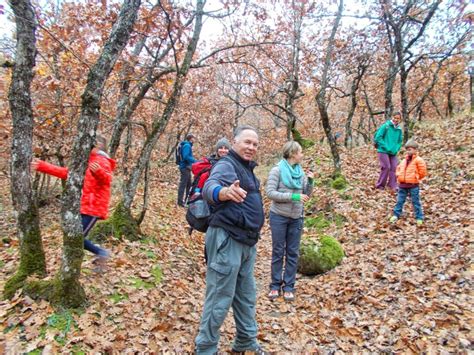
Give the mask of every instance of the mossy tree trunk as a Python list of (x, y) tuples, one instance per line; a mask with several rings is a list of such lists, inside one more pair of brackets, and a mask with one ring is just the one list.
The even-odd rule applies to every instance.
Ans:
[(17, 40), (15, 62), (9, 93), (9, 101), (12, 118), (13, 131), (12, 136), (11, 159), (11, 192), (13, 205), (17, 216), (17, 228), (20, 244), (20, 264), (16, 274), (7, 281), (4, 288), (4, 296), (8, 298), (12, 297), (17, 289), (23, 286), (25, 280), (29, 275), (36, 274), (42, 277), (46, 274), (46, 263), (40, 233), (38, 211), (33, 196), (30, 175), (30, 165), (32, 154), (33, 116), (30, 92), (30, 88), (33, 77), (33, 69), (35, 65), (36, 47), (36, 39), (35, 35), (36, 23), (33, 9), (29, 0), (12, 0), (10, 4), (15, 16)]
[(335, 138), (332, 132), (326, 101), (326, 91), (328, 87), (328, 75), (331, 64), (331, 60), (335, 42), (335, 36), (341, 20), (343, 8), (343, 0), (339, 0), (338, 10), (332, 29), (328, 42), (328, 46), (327, 46), (320, 89), (316, 97), (316, 102), (319, 110), (324, 131), (329, 143), (334, 165), (334, 176), (339, 175), (341, 171), (341, 162)]
[(69, 166), (68, 177), (62, 207), (63, 245), (63, 255), (60, 270), (56, 278), (53, 282), (53, 291), (50, 297), (51, 301), (63, 307), (72, 308), (84, 305), (85, 301), (85, 293), (79, 281), (83, 256), (83, 237), (80, 212), (80, 201), (82, 186), (90, 152), (95, 139), (95, 133), (98, 125), (101, 99), (105, 83), (118, 57), (128, 41), (135, 22), (141, 0), (124, 0), (117, 22), (112, 27), (111, 33), (103, 48), (98, 60), (89, 72), (86, 87), (82, 96), (81, 113), (78, 124), (77, 133), (71, 155), (73, 158)]
[(181, 95), (182, 88), (191, 65), (192, 59), (196, 50), (202, 27), (203, 11), (205, 0), (197, 0), (196, 5), (196, 11), (193, 34), (188, 46), (184, 57), (181, 63), (176, 62), (176, 76), (172, 92), (167, 101), (161, 115), (156, 115), (152, 125), (152, 128), (145, 141), (137, 161), (131, 172), (130, 176), (125, 183), (122, 200), (114, 212), (110, 222), (111, 224), (115, 220), (120, 220), (120, 224), (113, 225), (109, 227), (113, 232), (115, 237), (124, 237), (128, 239), (135, 239), (137, 234), (128, 232), (120, 227), (124, 226), (131, 227), (135, 226), (138, 228), (137, 220), (132, 215), (131, 210), (138, 186), (138, 184), (145, 170), (148, 161), (150, 160), (151, 154), (158, 140), (165, 129), (172, 115)]

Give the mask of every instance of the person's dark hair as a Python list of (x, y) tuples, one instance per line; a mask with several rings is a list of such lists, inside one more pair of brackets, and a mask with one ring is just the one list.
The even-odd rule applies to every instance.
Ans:
[(395, 111), (392, 116), (392, 117), (396, 116), (400, 116), (401, 118), (401, 114), (400, 111)]
[(247, 130), (251, 130), (255, 132), (258, 135), (256, 128), (250, 125), (243, 125), (236, 127), (234, 131), (234, 139), (238, 137), (243, 131)]
[(195, 138), (195, 135), (191, 133), (188, 133), (185, 138), (187, 140), (192, 139), (190, 138)]

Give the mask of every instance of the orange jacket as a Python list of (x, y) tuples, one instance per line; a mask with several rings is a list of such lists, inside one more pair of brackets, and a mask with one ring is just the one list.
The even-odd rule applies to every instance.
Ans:
[(397, 166), (396, 175), (399, 183), (405, 183), (418, 184), (427, 174), (427, 170), (426, 165), (423, 159), (414, 154), (408, 164), (409, 158), (407, 154), (406, 158)]

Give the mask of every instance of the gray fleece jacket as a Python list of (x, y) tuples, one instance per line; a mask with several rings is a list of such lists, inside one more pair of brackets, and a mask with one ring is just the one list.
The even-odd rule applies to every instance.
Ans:
[(272, 200), (270, 211), (285, 217), (296, 219), (303, 217), (303, 201), (293, 201), (292, 196), (294, 193), (299, 194), (311, 194), (313, 187), (304, 174), (303, 180), (302, 189), (292, 189), (283, 184), (283, 182), (280, 177), (280, 170), (278, 165), (271, 169), (268, 178), (266, 186), (266, 193), (269, 199)]

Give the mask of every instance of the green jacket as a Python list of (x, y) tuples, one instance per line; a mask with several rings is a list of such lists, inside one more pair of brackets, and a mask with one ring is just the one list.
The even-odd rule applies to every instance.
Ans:
[(391, 120), (388, 120), (378, 129), (375, 135), (374, 139), (377, 146), (377, 152), (382, 153), (393, 155), (397, 155), (402, 145), (403, 135), (402, 130), (400, 126), (395, 127)]

